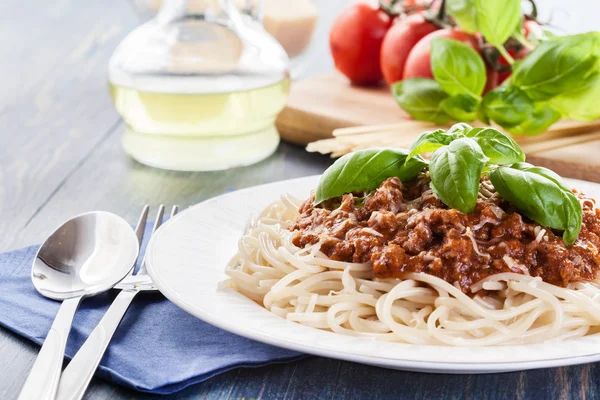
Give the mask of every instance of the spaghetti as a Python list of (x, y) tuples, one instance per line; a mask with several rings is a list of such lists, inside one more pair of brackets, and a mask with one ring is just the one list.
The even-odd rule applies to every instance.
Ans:
[[(224, 285), (234, 289), (281, 317), (305, 325), (347, 335), (370, 337), (380, 340), (429, 345), (482, 346), (546, 342), (583, 336), (597, 331), (600, 324), (600, 281), (571, 282), (565, 287), (544, 282), (541, 277), (512, 272), (503, 272), (490, 275), (472, 284), (468, 295), (461, 286), (427, 273), (419, 272), (405, 272), (395, 278), (375, 278), (372, 264), (333, 260), (321, 251), (322, 241), (301, 247), (293, 243), (295, 234), (290, 229), (299, 215), (302, 202), (289, 195), (283, 195), (280, 200), (268, 206), (257, 219), (250, 222), (244, 235), (239, 241), (239, 250), (225, 269), (229, 278)], [(536, 228), (535, 238), (542, 241), (547, 231)], [(519, 264), (516, 260), (506, 259), (506, 264)]]

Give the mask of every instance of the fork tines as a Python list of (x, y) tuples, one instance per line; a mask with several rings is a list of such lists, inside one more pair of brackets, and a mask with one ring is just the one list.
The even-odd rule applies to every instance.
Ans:
[[(142, 245), (148, 216), (150, 208), (150, 205), (145, 205), (142, 210), (136, 226), (135, 232), (138, 239), (140, 250)], [(165, 207), (162, 203), (158, 208), (158, 209), (152, 230), (151, 235), (155, 233), (158, 228), (162, 225), (164, 215)], [(136, 275), (146, 273), (145, 262), (145, 253), (143, 257), (141, 251), (138, 260), (141, 255), (142, 257), (142, 262), (138, 271)], [(177, 214), (178, 210), (178, 206), (174, 205), (171, 210), (169, 218), (171, 218)], [(135, 274), (134, 273), (133, 269), (130, 274), (131, 275)]]

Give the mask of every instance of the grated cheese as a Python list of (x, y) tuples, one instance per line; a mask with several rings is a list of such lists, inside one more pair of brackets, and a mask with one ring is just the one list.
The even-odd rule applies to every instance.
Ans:
[(490, 255), (486, 253), (481, 252), (479, 249), (475, 239), (474, 238), (471, 230), (468, 226), (466, 229), (465, 235), (470, 238), (471, 242), (472, 242), (474, 251), (480, 256), (485, 257), (490, 257)]
[(514, 271), (517, 270), (528, 276), (530, 276), (529, 270), (523, 265), (515, 261), (514, 259), (507, 255), (503, 256), (503, 260), (510, 269)]

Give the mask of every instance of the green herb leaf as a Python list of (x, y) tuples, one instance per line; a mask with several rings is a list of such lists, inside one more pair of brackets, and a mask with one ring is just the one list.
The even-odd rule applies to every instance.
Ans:
[(549, 102), (553, 108), (559, 111), (564, 117), (575, 120), (584, 121), (593, 121), (600, 118), (600, 108), (598, 104), (600, 100), (600, 74), (596, 74), (591, 80), (590, 78), (584, 87), (572, 90), (552, 98)]
[(392, 93), (399, 105), (416, 120), (427, 121), (433, 122), (439, 124), (444, 124), (452, 120), (441, 108), (440, 103), (449, 96), (443, 91), (435, 80), (422, 78), (412, 78), (392, 84)]
[(544, 132), (553, 124), (561, 118), (561, 114), (552, 108), (541, 104), (536, 104), (536, 107), (533, 113), (528, 116), (523, 122), (516, 126), (512, 127), (507, 127), (508, 131), (514, 134), (536, 135)]
[(481, 94), (486, 82), (486, 72), (484, 62), (478, 53), (469, 46), (458, 41), (444, 38), (435, 38), (431, 44), (431, 66), (434, 77), (444, 91), (451, 96), (466, 94), (476, 98)]
[(468, 131), (469, 131), (474, 128), (468, 124), (463, 122), (460, 122), (453, 125), (447, 130), (447, 134), (452, 134), (457, 135), (460, 137), (464, 137)]
[(530, 167), (525, 163), (520, 163), (513, 167), (498, 167), (489, 174), (490, 179), (499, 194), (514, 205), (522, 214), (546, 227), (564, 231), (563, 238), (565, 244), (570, 245), (576, 241), (581, 229), (582, 219), (582, 208), (574, 194), (566, 188), (561, 179), (554, 173), (548, 174), (546, 169), (540, 169), (536, 167)]
[(522, 15), (521, 0), (475, 0), (475, 10), (471, 11), (475, 14), (477, 28), (483, 35), (488, 42), (497, 47), (502, 46), (511, 35), (521, 21)]
[(546, 100), (566, 92), (579, 90), (588, 86), (598, 72), (598, 63), (600, 55), (600, 32), (590, 32), (584, 34), (556, 37), (541, 43), (515, 67), (511, 79), (512, 83), (522, 89), (528, 97), (537, 101)]
[(466, 121), (470, 122), (475, 120), (477, 118), (477, 114), (481, 100), (470, 95), (466, 94), (458, 94), (443, 100), (440, 104), (440, 106), (444, 112), (450, 116), (455, 120), (460, 121)]
[(474, 0), (446, 0), (445, 4), (447, 13), (454, 18), (455, 22), (460, 26), (461, 30), (470, 33), (474, 33), (478, 31), (476, 18), (477, 14), (477, 11)]
[(409, 154), (407, 158), (407, 162), (419, 154), (427, 152), (432, 152), (440, 147), (450, 144), (457, 136), (446, 132), (442, 129), (438, 129), (438, 130), (421, 133), (412, 144), (409, 150)]
[(518, 144), (511, 138), (507, 135), (493, 128), (474, 128), (466, 133), (466, 136), (476, 141), (479, 145), (486, 156), (490, 159), (489, 162), (495, 164), (510, 164), (523, 161), (525, 160), (525, 154)]
[(546, 178), (551, 180), (566, 191), (571, 192), (570, 188), (565, 184), (561, 176), (551, 170), (547, 168), (536, 166), (526, 162), (519, 162), (511, 165), (510, 168), (533, 173), (546, 177)]
[(484, 124), (489, 125), (491, 124), (491, 122), (489, 118), (485, 113), (483, 109), (484, 108), (480, 106), (478, 110), (477, 117), (477, 119), (483, 122)]
[(500, 86), (489, 92), (484, 96), (481, 106), (482, 113), (488, 118), (494, 121), (505, 128), (516, 126), (520, 124), (534, 112), (535, 108), (533, 101), (520, 89), (511, 85), (506, 86)]
[(453, 141), (448, 145), (438, 149), (433, 153), (430, 163), (431, 188), (445, 204), (462, 212), (469, 213), (473, 211), (478, 197), (480, 177), (483, 168), (488, 160), (481, 148), (476, 141), (470, 138), (460, 138)]
[(396, 176), (403, 182), (414, 178), (428, 164), (420, 157), (415, 157), (405, 163), (409, 151), (402, 149), (385, 148), (385, 149), (374, 148), (362, 150), (347, 154), (339, 159), (323, 173), (316, 190), (315, 204), (319, 204), (328, 199), (340, 196), (355, 191), (371, 190), (377, 188), (385, 179)]

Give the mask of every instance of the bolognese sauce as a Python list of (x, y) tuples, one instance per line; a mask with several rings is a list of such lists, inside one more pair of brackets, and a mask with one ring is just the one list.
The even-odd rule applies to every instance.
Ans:
[(565, 246), (560, 234), (523, 217), (512, 205), (501, 198), (486, 177), (482, 178), (478, 200), (473, 214), (465, 214), (444, 205), (431, 189), (428, 176), (425, 172), (415, 181), (405, 185), (397, 178), (387, 178), (374, 192), (347, 194), (339, 198), (329, 200), (318, 206), (314, 206), (314, 194), (304, 202), (289, 230), (295, 231), (293, 242), (297, 247), (319, 244), (322, 252), (333, 260), (358, 263), (372, 263), (375, 278), (401, 278), (404, 272), (424, 272), (438, 277), (458, 287), (466, 293), (473, 284), (488, 276), (503, 272), (511, 272), (540, 277), (546, 282), (564, 287), (570, 283), (595, 279), (600, 268), (600, 212), (595, 206), (595, 201), (574, 190), (583, 208), (583, 222), (579, 239), (571, 246)]

